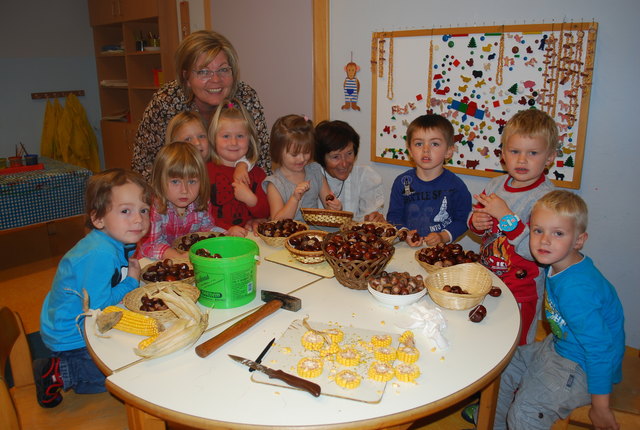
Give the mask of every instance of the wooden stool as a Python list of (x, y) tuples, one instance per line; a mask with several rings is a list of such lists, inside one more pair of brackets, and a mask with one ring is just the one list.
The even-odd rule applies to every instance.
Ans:
[[(622, 366), (623, 380), (618, 384), (614, 385), (610, 400), (610, 406), (614, 413), (617, 421), (620, 425), (622, 429), (640, 429), (640, 351), (630, 347), (626, 347), (625, 353)], [(582, 426), (586, 425), (592, 429), (591, 421), (588, 415), (591, 405), (586, 405), (572, 411), (569, 417), (563, 420), (556, 421), (552, 427), (552, 430), (566, 430), (570, 423)]]

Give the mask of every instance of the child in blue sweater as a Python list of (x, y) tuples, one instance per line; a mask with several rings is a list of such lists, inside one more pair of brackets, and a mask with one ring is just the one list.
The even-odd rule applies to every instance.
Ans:
[(530, 250), (537, 262), (547, 267), (544, 310), (552, 332), (544, 341), (521, 346), (517, 350), (510, 364), (502, 374), (494, 429), (549, 429), (558, 418), (566, 418), (573, 409), (591, 403), (589, 416), (596, 429), (619, 429), (609, 405), (609, 398), (613, 385), (621, 380), (621, 369), (625, 346), (623, 309), (614, 288), (595, 267), (592, 260), (580, 252), (587, 239), (587, 206), (580, 197), (566, 190), (557, 190), (547, 194), (534, 204), (530, 219)]
[[(452, 172), (444, 168), (443, 163), (452, 156), (454, 149), (454, 130), (452, 124), (443, 116), (431, 114), (420, 116), (412, 121), (407, 129), (406, 144), (415, 166), (397, 177), (392, 185), (387, 221), (398, 227), (407, 227), (410, 231), (407, 237), (407, 243), (412, 246), (428, 245), (433, 246), (439, 243), (453, 242), (467, 230), (466, 220), (471, 210), (471, 196), (464, 182)], [(420, 236), (413, 240), (415, 232)]]
[(152, 190), (139, 174), (119, 169), (112, 169), (94, 175), (88, 180), (85, 195), (87, 226), (93, 229), (69, 251), (60, 262), (51, 289), (44, 300), (40, 320), (42, 341), (53, 353), (52, 358), (36, 360), (34, 364), (38, 403), (44, 408), (56, 407), (62, 400), (61, 390), (74, 389), (75, 393), (84, 394), (105, 392), (104, 376), (91, 359), (81, 329), (83, 321), (77, 317), (83, 314), (83, 289), (88, 292), (90, 309), (100, 309), (119, 303), (128, 292), (138, 287), (141, 269), (137, 260), (132, 258), (137, 242), (147, 233), (150, 223), (149, 214)]

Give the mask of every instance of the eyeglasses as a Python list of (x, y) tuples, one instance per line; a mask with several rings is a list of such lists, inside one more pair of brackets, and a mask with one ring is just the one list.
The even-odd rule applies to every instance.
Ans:
[(209, 80), (215, 75), (217, 75), (219, 79), (224, 79), (230, 77), (232, 73), (232, 67), (224, 67), (217, 70), (202, 69), (198, 70), (193, 70), (198, 79), (205, 81)]

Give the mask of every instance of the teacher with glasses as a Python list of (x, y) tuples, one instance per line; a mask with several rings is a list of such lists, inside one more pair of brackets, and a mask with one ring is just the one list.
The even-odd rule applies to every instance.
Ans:
[(137, 131), (133, 150), (132, 169), (140, 173), (149, 181), (155, 156), (164, 143), (166, 129), (169, 122), (177, 113), (184, 111), (197, 111), (201, 116), (207, 129), (218, 106), (224, 99), (235, 98), (241, 102), (253, 118), (258, 133), (259, 157), (257, 163), (270, 175), (271, 167), (269, 152), (269, 131), (266, 124), (262, 105), (255, 90), (239, 79), (238, 55), (235, 49), (226, 37), (214, 31), (203, 30), (192, 33), (181, 42), (175, 53), (175, 59), (177, 79), (166, 84), (156, 92), (146, 108)]

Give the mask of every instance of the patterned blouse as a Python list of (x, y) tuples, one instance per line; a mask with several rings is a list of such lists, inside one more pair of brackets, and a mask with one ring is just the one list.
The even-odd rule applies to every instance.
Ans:
[[(198, 111), (195, 102), (187, 103), (185, 94), (176, 80), (165, 85), (155, 93), (152, 99), (146, 108), (137, 131), (133, 150), (132, 169), (137, 172), (141, 173), (146, 180), (150, 182), (153, 163), (157, 153), (164, 143), (166, 129), (169, 122), (177, 113), (184, 111)], [(239, 82), (237, 92), (235, 96), (242, 103), (254, 120), (258, 135), (259, 158), (256, 164), (260, 166), (269, 174), (271, 170), (271, 162), (269, 152), (269, 131), (266, 124), (262, 105), (255, 90), (243, 82)]]

